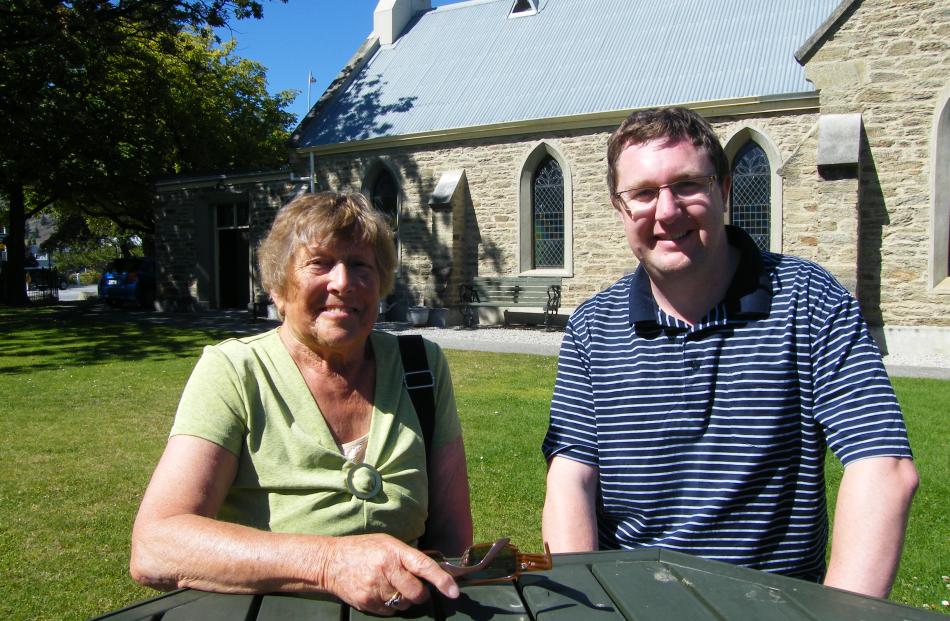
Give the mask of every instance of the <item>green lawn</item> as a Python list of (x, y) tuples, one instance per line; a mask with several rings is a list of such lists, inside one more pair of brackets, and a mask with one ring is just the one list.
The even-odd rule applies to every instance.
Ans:
[[(163, 446), (179, 394), (202, 346), (228, 336), (218, 332), (101, 321), (96, 315), (53, 308), (22, 310), (0, 309), (0, 435), (4, 440), (0, 463), (0, 619), (84, 619), (155, 594), (134, 584), (127, 575), (130, 526), (141, 494)], [(539, 451), (555, 369), (555, 358), (449, 351), (449, 356), (466, 439), (477, 541), (507, 535), (523, 549), (540, 550), (540, 513), (544, 490), (544, 464)], [(950, 574), (950, 548), (947, 411), (950, 404), (950, 381), (896, 379), (895, 383), (908, 423), (923, 482), (913, 509), (904, 558), (892, 599), (945, 610), (939, 602), (950, 597), (943, 575)], [(841, 471), (832, 464), (829, 479), (836, 483)]]

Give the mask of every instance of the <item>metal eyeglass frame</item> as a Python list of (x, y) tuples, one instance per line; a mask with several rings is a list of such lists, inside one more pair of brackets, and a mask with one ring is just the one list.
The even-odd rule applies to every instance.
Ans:
[[(675, 201), (680, 202), (686, 199), (676, 192), (674, 187), (680, 184), (700, 181), (705, 179), (706, 185), (705, 195), (710, 195), (710, 186), (718, 179), (718, 175), (703, 175), (701, 176), (678, 180), (671, 183), (654, 186), (643, 186), (622, 190), (614, 193), (614, 197), (618, 199), (623, 205), (625, 210), (630, 215), (645, 213), (655, 208), (662, 190), (668, 187)], [(647, 203), (638, 203), (636, 207), (632, 207), (629, 201), (622, 195), (639, 192), (639, 191), (652, 190), (657, 193), (651, 202)]]

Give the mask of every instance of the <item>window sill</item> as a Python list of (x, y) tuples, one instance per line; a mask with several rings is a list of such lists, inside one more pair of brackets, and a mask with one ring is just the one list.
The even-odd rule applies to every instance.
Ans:
[(567, 269), (534, 269), (521, 271), (517, 276), (524, 277), (548, 277), (557, 276), (567, 278), (573, 277), (572, 271)]
[(948, 277), (943, 279), (931, 289), (930, 293), (941, 295), (950, 295), (950, 277)]

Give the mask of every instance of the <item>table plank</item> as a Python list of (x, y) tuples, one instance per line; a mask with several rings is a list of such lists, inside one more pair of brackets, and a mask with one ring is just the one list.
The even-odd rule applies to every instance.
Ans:
[(727, 619), (768, 619), (772, 621), (813, 621), (825, 619), (842, 619), (868, 621), (932, 621), (935, 617), (934, 613), (786, 577), (738, 568), (735, 572), (722, 571), (719, 563), (682, 556), (676, 558), (681, 562), (656, 561), (597, 563), (591, 568), (626, 618), (638, 621), (664, 620), (673, 618), (708, 621)]
[(158, 596), (103, 615), (95, 618), (91, 621), (150, 621), (155, 618), (159, 618), (161, 614), (174, 607), (186, 604), (200, 598), (206, 597), (209, 593), (193, 590), (183, 589)]
[(760, 582), (726, 577), (695, 568), (668, 565), (669, 570), (676, 575), (680, 581), (696, 594), (697, 598), (724, 618), (729, 619), (745, 618), (768, 619), (778, 621), (816, 621), (825, 617), (815, 615), (810, 606), (804, 605), (786, 592), (787, 587), (793, 584), (789, 578), (782, 587), (761, 584)]
[(942, 617), (936, 613), (877, 598), (857, 594), (794, 578), (736, 567), (727, 574), (716, 562), (680, 555), (675, 560), (667, 554), (667, 564), (684, 579), (693, 584), (713, 607), (728, 619), (739, 618), (751, 611), (768, 611), (771, 619), (842, 619), (868, 621), (933, 621)]
[(309, 621), (338, 621), (344, 617), (343, 609), (348, 608), (339, 600), (329, 595), (318, 594), (296, 595), (275, 594), (263, 596), (255, 621), (285, 621), (289, 619), (305, 619)]
[(789, 596), (795, 599), (817, 619), (844, 619), (866, 621), (939, 621), (947, 618), (936, 612), (915, 608), (894, 602), (862, 596), (852, 593), (823, 587), (818, 591), (812, 591), (797, 593), (793, 591)]
[(531, 621), (515, 585), (511, 583), (480, 585), (462, 587), (460, 597), (454, 600), (439, 596), (434, 603), (437, 617), (442, 617), (447, 621), (476, 619), (480, 621), (487, 621), (493, 619), (505, 619), (505, 621)]
[(666, 621), (671, 619), (695, 621), (721, 621), (730, 617), (718, 616), (695, 597), (694, 593), (664, 564), (658, 561), (594, 563), (591, 568), (593, 573), (625, 618), (634, 621)]
[(624, 617), (616, 609), (611, 599), (591, 572), (590, 567), (585, 564), (570, 564), (562, 566), (555, 566), (552, 570), (522, 575), (519, 581), (522, 597), (534, 619), (538, 621), (575, 621), (580, 618), (589, 621), (624, 621)]
[[(395, 617), (401, 619), (436, 619), (437, 617), (433, 610), (433, 603), (431, 599), (422, 604), (411, 607), (405, 611), (396, 614)], [(379, 616), (361, 612), (355, 609), (351, 609), (348, 617), (349, 621), (379, 621)]]
[(255, 612), (261, 596), (242, 594), (232, 594), (208, 593), (206, 596), (184, 605), (173, 608), (167, 612), (161, 617), (161, 621), (253, 621)]

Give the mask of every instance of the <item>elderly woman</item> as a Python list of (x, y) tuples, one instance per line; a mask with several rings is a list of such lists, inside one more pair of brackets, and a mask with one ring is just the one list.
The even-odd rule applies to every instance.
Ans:
[(395, 336), (373, 331), (380, 300), (393, 287), (395, 260), (393, 237), (383, 217), (361, 195), (320, 194), (300, 196), (281, 209), (259, 251), (261, 277), (284, 321), (275, 330), (205, 348), (183, 392), (169, 441), (147, 489), (133, 528), (130, 570), (137, 582), (163, 590), (182, 587), (229, 592), (322, 591), (332, 593), (361, 610), (387, 615), (427, 598), (426, 581), (450, 598), (459, 595), (453, 579), (415, 546), (425, 531), (426, 545), (456, 555), (471, 543), (472, 531), (465, 457), (447, 362), (436, 344), (425, 342), (426, 356), (435, 378), (435, 420), (428, 463), (419, 419), (403, 384), (404, 372)]

